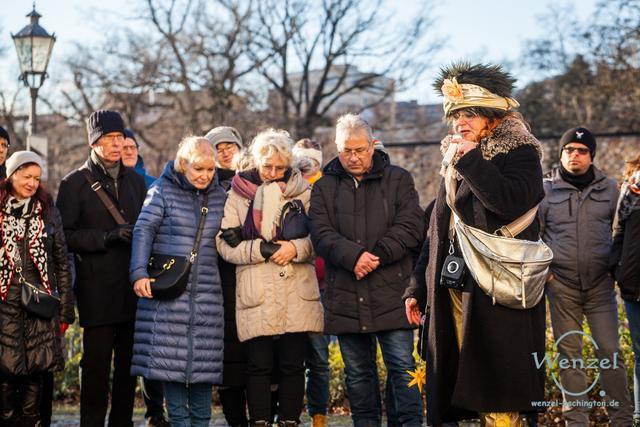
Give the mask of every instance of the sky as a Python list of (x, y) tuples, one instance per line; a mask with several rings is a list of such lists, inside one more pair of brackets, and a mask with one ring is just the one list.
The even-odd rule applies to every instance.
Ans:
[[(433, 32), (446, 38), (446, 45), (434, 59), (432, 67), (424, 75), (416, 87), (409, 91), (396, 95), (399, 100), (417, 99), (421, 103), (436, 101), (431, 85), (439, 67), (452, 61), (465, 58), (473, 60), (513, 64), (519, 61), (525, 41), (544, 35), (545, 30), (538, 21), (539, 17), (548, 11), (550, 3), (545, 0), (493, 0), (489, 2), (476, 0), (429, 0), (430, 4), (435, 2), (434, 13), (435, 19)], [(63, 57), (73, 51), (74, 42), (96, 42), (111, 29), (110, 21), (121, 19), (126, 20), (136, 12), (135, 8), (140, 2), (133, 0), (36, 0), (36, 9), (42, 16), (40, 23), (49, 33), (55, 33), (57, 38), (48, 71), (51, 76), (60, 75), (56, 71), (61, 70)], [(16, 33), (29, 22), (25, 15), (31, 11), (32, 0), (0, 0), (2, 12), (0, 16), (0, 47), (6, 48), (4, 57), (0, 62), (0, 85), (14, 85), (19, 73), (15, 50), (9, 33)], [(408, 19), (425, 0), (385, 0), (385, 8), (397, 14), (400, 19)], [(555, 4), (574, 5), (578, 20), (586, 19), (594, 10), (597, 0), (555, 0)], [(532, 77), (521, 79), (520, 86)]]

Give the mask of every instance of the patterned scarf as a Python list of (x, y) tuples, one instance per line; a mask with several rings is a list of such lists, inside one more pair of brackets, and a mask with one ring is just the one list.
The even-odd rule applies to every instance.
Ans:
[(22, 261), (20, 250), (21, 246), (20, 242), (26, 237), (28, 241), (27, 247), (29, 256), (39, 272), (42, 285), (47, 292), (51, 294), (49, 279), (47, 271), (47, 255), (44, 245), (44, 239), (47, 235), (42, 217), (42, 207), (40, 202), (31, 203), (31, 199), (19, 200), (11, 196), (0, 213), (0, 236), (2, 245), (0, 247), (0, 299), (4, 301), (8, 293), (16, 268), (25, 266), (26, 262)]
[[(286, 182), (280, 181), (269, 182), (258, 185), (250, 177), (243, 173), (235, 175), (232, 180), (231, 186), (234, 191), (242, 197), (251, 201), (250, 211), (251, 217), (247, 216), (245, 223), (252, 221), (254, 230), (261, 237), (268, 242), (272, 241), (276, 235), (282, 207), (288, 198), (294, 198), (309, 188), (309, 183), (305, 180), (297, 169), (294, 169)], [(243, 229), (243, 238), (248, 239), (247, 235)]]

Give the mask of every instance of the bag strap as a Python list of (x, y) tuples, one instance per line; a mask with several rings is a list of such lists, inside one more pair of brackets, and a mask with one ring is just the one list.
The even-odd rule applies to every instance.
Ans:
[(106, 193), (102, 187), (100, 181), (94, 181), (92, 175), (88, 169), (82, 169), (85, 178), (89, 184), (91, 188), (97, 195), (112, 217), (118, 225), (123, 225), (128, 223), (114, 204), (111, 199)]
[(197, 256), (204, 228), (206, 216), (208, 213), (208, 193), (204, 192), (203, 201), (200, 211), (201, 213), (197, 230), (193, 249), (190, 253), (189, 262), (193, 264)]
[[(536, 205), (521, 216), (510, 223), (499, 228), (495, 233), (496, 234), (506, 237), (513, 238), (526, 229), (535, 220), (539, 204)], [(452, 212), (452, 217), (455, 216), (456, 220), (463, 222), (460, 216), (455, 210), (455, 195), (457, 188), (457, 181), (453, 173), (453, 166), (448, 166), (446, 170), (444, 179), (445, 183), (446, 201)]]

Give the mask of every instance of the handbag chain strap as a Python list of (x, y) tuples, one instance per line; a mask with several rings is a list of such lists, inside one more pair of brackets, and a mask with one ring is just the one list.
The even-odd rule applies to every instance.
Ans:
[(190, 253), (189, 262), (193, 264), (197, 256), (200, 243), (204, 228), (206, 216), (208, 213), (208, 192), (204, 192), (203, 201), (200, 211), (201, 214), (193, 248)]
[[(536, 205), (521, 216), (510, 223), (499, 228), (495, 233), (496, 234), (506, 237), (513, 238), (526, 229), (535, 220), (539, 204)], [(454, 220), (462, 222), (460, 217), (455, 210), (455, 196), (457, 189), (457, 181), (453, 173), (453, 166), (448, 166), (445, 175), (444, 182), (445, 180), (446, 201), (452, 212), (449, 230), (450, 240), (452, 241), (455, 234), (454, 228)]]

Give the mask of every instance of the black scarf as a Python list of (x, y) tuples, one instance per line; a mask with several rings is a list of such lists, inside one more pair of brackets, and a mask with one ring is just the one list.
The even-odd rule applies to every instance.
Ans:
[(595, 178), (594, 168), (592, 164), (589, 168), (584, 174), (578, 175), (573, 174), (565, 169), (561, 164), (560, 166), (560, 174), (562, 179), (568, 183), (575, 187), (580, 191), (583, 191), (586, 187), (592, 183)]

